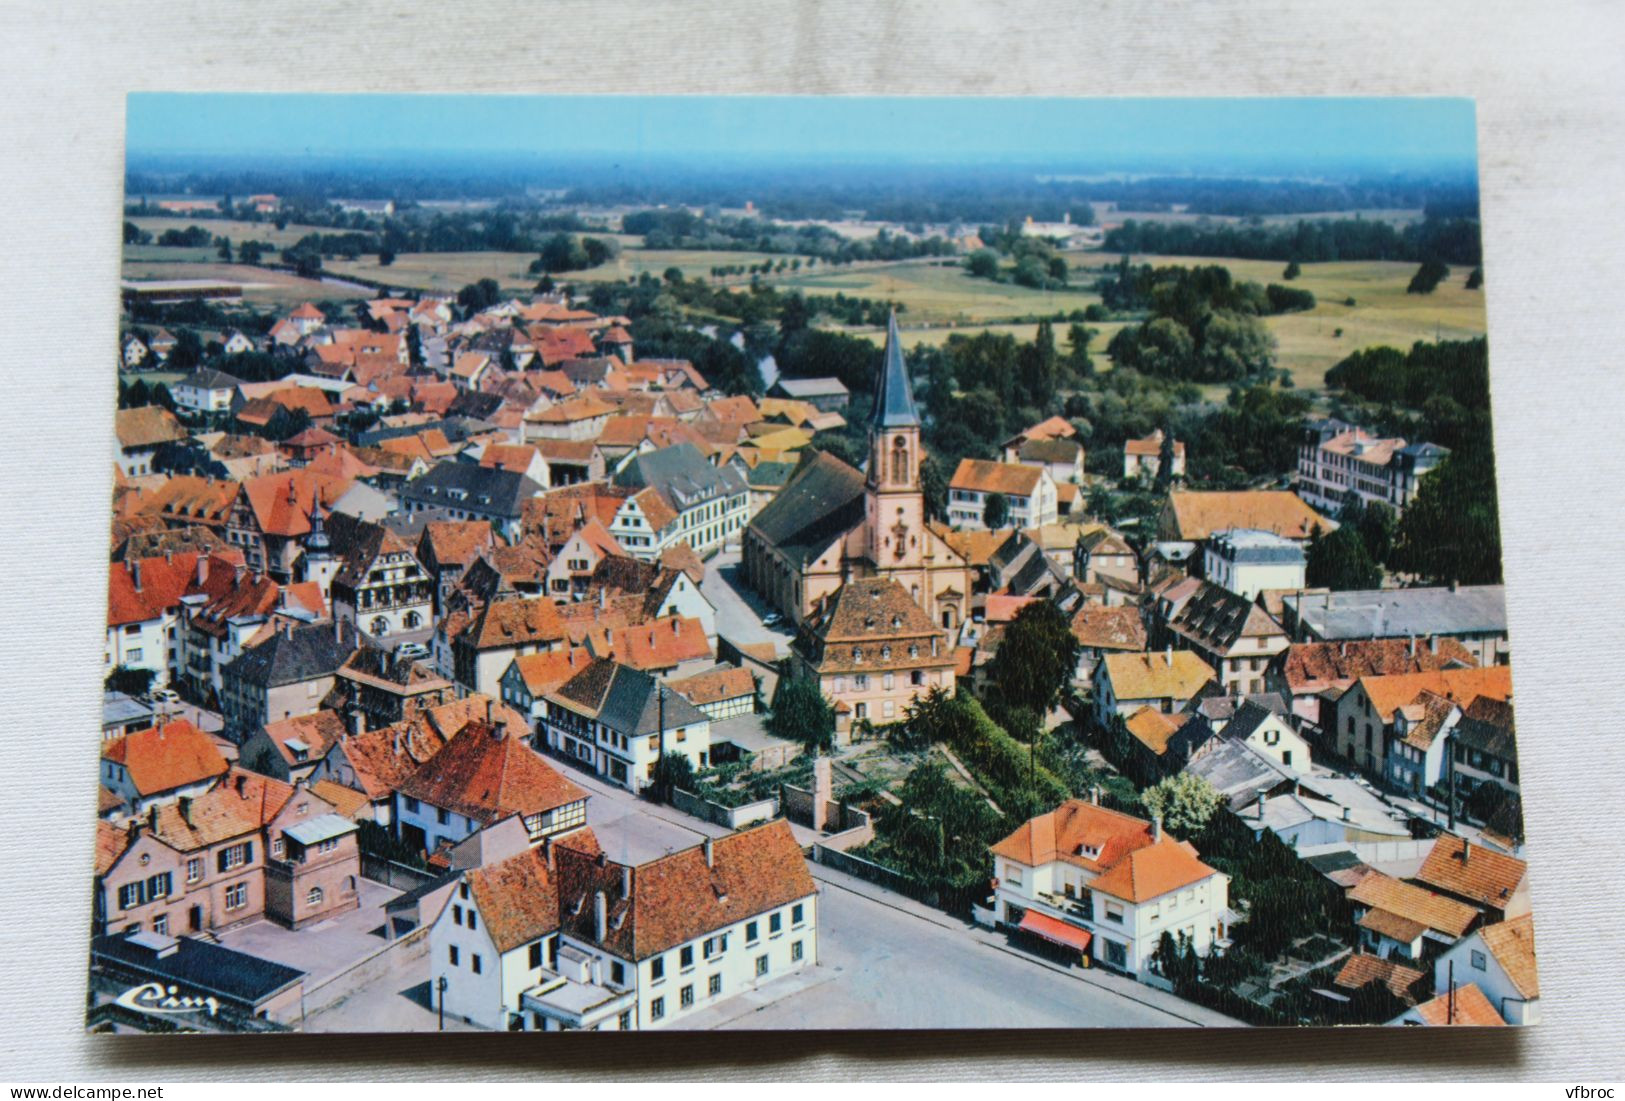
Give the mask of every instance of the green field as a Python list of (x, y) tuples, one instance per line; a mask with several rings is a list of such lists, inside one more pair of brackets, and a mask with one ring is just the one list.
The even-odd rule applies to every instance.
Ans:
[[(389, 267), (380, 266), (375, 255), (353, 261), (331, 260), (324, 265), (330, 271), (384, 281), (395, 281), (421, 289), (453, 292), (482, 278), (494, 278), (507, 293), (528, 293), (541, 276), (529, 274), (528, 267), (536, 258), (535, 253), (490, 252), (401, 254)], [(576, 284), (623, 281), (648, 272), (659, 278), (669, 267), (679, 267), (686, 276), (710, 278), (710, 268), (723, 265), (750, 265), (785, 258), (757, 252), (735, 252), (624, 249), (618, 259), (590, 270), (554, 274), (556, 282)]]
[(905, 307), (909, 327), (975, 324), (1023, 316), (1069, 312), (1100, 301), (1098, 295), (1084, 290), (1043, 291), (971, 277), (958, 264), (908, 262), (811, 270), (793, 275), (774, 275), (767, 281), (779, 289), (800, 289), (804, 294), (825, 295), (844, 293), (850, 296), (896, 301)]
[(144, 261), (128, 260), (122, 265), (122, 276), (129, 279), (176, 280), (206, 279), (243, 283), (245, 302), (254, 306), (277, 309), (296, 306), (305, 301), (351, 299), (371, 297), (371, 292), (305, 279), (290, 273), (251, 266), (221, 263)]
[[(1291, 371), (1296, 387), (1320, 390), (1326, 370), (1356, 349), (1385, 344), (1405, 350), (1418, 340), (1473, 338), (1487, 331), (1482, 292), (1463, 289), (1467, 268), (1455, 268), (1431, 295), (1407, 295), (1404, 290), (1418, 266), (1412, 263), (1372, 261), (1302, 264), (1303, 273), (1292, 285), (1315, 293), (1318, 305), (1311, 311), (1265, 318), (1266, 325), (1277, 339), (1277, 364)], [(976, 323), (999, 316), (989, 305), (1001, 298), (1019, 308), (1005, 308), (1003, 315), (1039, 312), (1044, 293), (971, 279), (950, 269), (923, 269), (929, 274), (921, 278), (918, 265), (898, 266), (832, 274), (848, 293), (895, 298), (909, 306), (902, 318), (905, 346), (941, 345), (953, 332), (1000, 331), (1031, 340), (1036, 324)], [(1236, 278), (1264, 283), (1281, 282), (1282, 262), (1188, 257), (1152, 257), (1157, 266), (1219, 264), (1229, 268)], [(1092, 345), (1098, 359), (1122, 322), (1091, 323), (1098, 334)], [(1071, 309), (1100, 299), (1090, 292), (1055, 293), (1054, 300), (1075, 300), (1076, 305), (1054, 306), (1050, 310)], [(1093, 252), (1084, 263), (1091, 269), (1113, 262), (1115, 257)], [(944, 323), (940, 314), (957, 306), (967, 321)], [(884, 334), (877, 329), (858, 333), (880, 342)], [(1092, 270), (1074, 276), (1080, 282), (1095, 280)], [(786, 283), (806, 287), (808, 277)], [(1064, 341), (1064, 327), (1057, 326), (1057, 341)]]

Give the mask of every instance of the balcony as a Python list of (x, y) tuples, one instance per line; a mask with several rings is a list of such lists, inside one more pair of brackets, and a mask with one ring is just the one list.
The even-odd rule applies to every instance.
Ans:
[(1092, 906), (1087, 906), (1082, 899), (1048, 892), (1036, 892), (1035, 897), (1041, 908), (1046, 908), (1053, 911), (1055, 915), (1065, 918), (1091, 922), (1095, 922), (1095, 915)]

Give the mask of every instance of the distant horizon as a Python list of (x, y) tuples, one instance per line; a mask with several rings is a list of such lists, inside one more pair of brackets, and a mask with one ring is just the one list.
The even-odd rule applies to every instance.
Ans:
[(1298, 178), (1356, 173), (1477, 173), (1476, 123), (1472, 100), (1436, 98), (1308, 98), (1102, 99), (854, 97), (307, 95), (131, 93), (127, 101), (127, 169), (141, 162), (304, 162), (311, 168), (416, 161), (421, 168), (457, 165), (655, 168), (676, 167), (715, 173), (796, 165), (862, 170), (895, 166), (1091, 175), (1275, 175)]

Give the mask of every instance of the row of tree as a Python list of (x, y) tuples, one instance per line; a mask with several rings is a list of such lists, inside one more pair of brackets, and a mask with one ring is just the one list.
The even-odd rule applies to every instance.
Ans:
[(1476, 267), (1482, 260), (1479, 223), (1475, 217), (1431, 217), (1403, 226), (1376, 219), (1354, 218), (1300, 220), (1289, 225), (1248, 225), (1199, 221), (1174, 222), (1129, 220), (1106, 233), (1104, 244), (1107, 251), (1308, 262), (1367, 260), (1435, 261)]

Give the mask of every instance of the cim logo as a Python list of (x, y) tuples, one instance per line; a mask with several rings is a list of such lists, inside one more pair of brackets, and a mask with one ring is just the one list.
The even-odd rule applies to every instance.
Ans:
[(179, 995), (176, 986), (150, 982), (128, 989), (115, 1000), (116, 1005), (143, 1013), (164, 1015), (192, 1013), (205, 1010), (210, 1017), (217, 1015), (219, 1002), (212, 996), (195, 997)]

